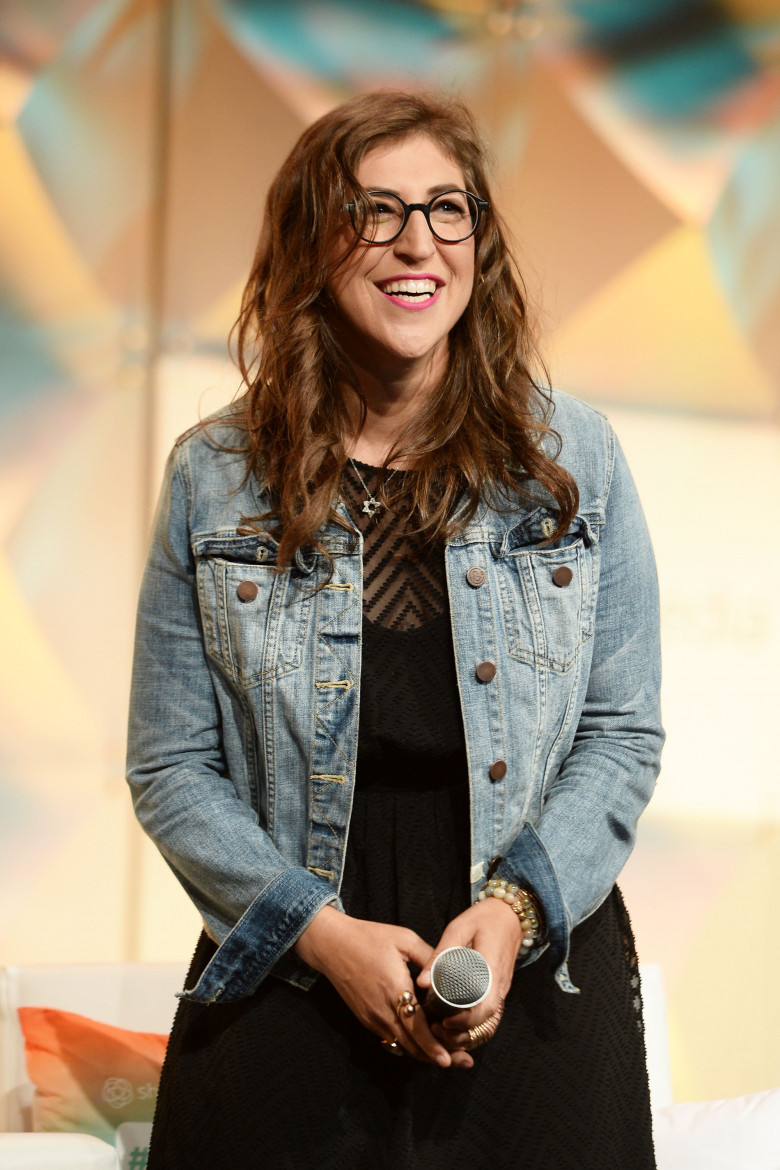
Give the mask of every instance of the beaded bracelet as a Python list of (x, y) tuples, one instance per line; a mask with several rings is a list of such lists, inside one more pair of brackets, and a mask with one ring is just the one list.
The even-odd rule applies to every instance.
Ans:
[(489, 897), (494, 897), (505, 901), (517, 915), (521, 925), (523, 938), (519, 951), (519, 957), (523, 958), (533, 949), (544, 941), (546, 932), (542, 913), (536, 896), (531, 892), (505, 879), (496, 876), (488, 880), (479, 892), (477, 900), (482, 901)]

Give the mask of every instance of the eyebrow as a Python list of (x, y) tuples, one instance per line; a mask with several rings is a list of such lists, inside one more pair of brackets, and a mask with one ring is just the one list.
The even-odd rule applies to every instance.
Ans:
[[(426, 193), (431, 198), (443, 192), (454, 190), (465, 190), (454, 183), (441, 183), (428, 188)], [(383, 191), (395, 195), (399, 198), (403, 198), (398, 190), (390, 187), (379, 187), (371, 185), (364, 188), (369, 191), (374, 190)]]

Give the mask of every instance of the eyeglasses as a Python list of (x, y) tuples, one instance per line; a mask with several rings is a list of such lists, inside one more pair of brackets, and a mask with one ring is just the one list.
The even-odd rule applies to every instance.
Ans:
[[(489, 208), (489, 202), (463, 190), (453, 189), (437, 195), (429, 202), (407, 204), (398, 196), (390, 192), (375, 190), (368, 191), (364, 206), (366, 215), (360, 238), (369, 243), (382, 244), (391, 242), (402, 233), (413, 210), (422, 212), (434, 237), (445, 243), (460, 243), (473, 235), (478, 226), (482, 213)], [(351, 201), (346, 206), (356, 232), (360, 221), (356, 202)]]

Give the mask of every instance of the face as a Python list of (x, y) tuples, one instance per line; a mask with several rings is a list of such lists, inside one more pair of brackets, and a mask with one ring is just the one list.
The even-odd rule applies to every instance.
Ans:
[[(391, 376), (422, 369), (435, 380), (446, 368), (449, 332), (464, 312), (472, 291), (474, 277), (475, 237), (456, 243), (444, 243), (434, 238), (422, 213), (414, 211), (400, 236), (386, 244), (361, 244), (336, 275), (329, 290), (339, 312), (340, 337), (353, 363), (381, 379), (383, 372)], [(426, 135), (419, 134), (378, 146), (364, 156), (356, 175), (365, 190), (384, 190), (398, 195), (407, 203), (426, 203), (440, 191), (466, 187), (461, 167)]]

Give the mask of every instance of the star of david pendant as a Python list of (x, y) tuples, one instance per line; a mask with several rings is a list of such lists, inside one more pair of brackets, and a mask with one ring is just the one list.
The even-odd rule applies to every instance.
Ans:
[(374, 516), (378, 513), (382, 506), (381, 502), (369, 495), (363, 503), (362, 511), (370, 517)]

